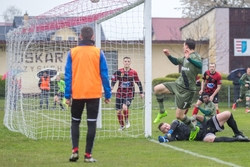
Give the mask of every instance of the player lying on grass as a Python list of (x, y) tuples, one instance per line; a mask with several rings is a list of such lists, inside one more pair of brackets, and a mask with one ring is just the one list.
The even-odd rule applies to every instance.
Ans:
[[(246, 136), (244, 136), (242, 132), (238, 130), (237, 124), (231, 112), (229, 111), (225, 111), (220, 113), (208, 120), (199, 125), (200, 129), (195, 139), (193, 139), (197, 141), (212, 142), (226, 142), (245, 141), (250, 141)], [(189, 140), (190, 132), (190, 128), (186, 125), (182, 123), (177, 120), (174, 120), (171, 124), (171, 125), (167, 123), (160, 123), (158, 127), (159, 129), (166, 136), (159, 136), (158, 139), (160, 143), (164, 142), (177, 141), (185, 140)], [(228, 126), (231, 128), (234, 133), (234, 137), (216, 137), (216, 132), (223, 131), (225, 122), (227, 122)]]

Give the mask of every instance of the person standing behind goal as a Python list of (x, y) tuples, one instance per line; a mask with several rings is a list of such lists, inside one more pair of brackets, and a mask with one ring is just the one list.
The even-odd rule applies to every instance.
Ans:
[[(66, 86), (65, 91), (66, 104), (71, 105), (71, 130), (72, 150), (72, 154), (69, 161), (73, 162), (77, 161), (79, 157), (78, 153), (79, 145), (79, 134), (80, 136), (79, 127), (83, 111), (86, 104), (87, 126), (87, 131), (86, 142), (85, 155), (84, 162), (96, 162), (96, 159), (92, 158), (92, 151), (94, 143), (96, 132), (96, 123), (98, 115), (99, 107), (99, 101), (102, 96), (102, 85), (103, 85), (105, 97), (105, 102), (106, 104), (110, 102), (111, 94), (111, 89), (108, 76), (108, 69), (106, 59), (103, 51), (98, 48), (94, 46), (94, 33), (91, 27), (85, 26), (81, 30), (79, 45), (71, 49), (68, 55), (65, 68), (65, 82)], [(72, 105), (71, 102), (71, 97), (72, 99)]]
[(56, 76), (57, 88), (58, 86), (57, 90), (58, 89), (56, 93), (55, 92), (54, 101), (54, 105), (53, 109), (56, 109), (56, 104), (58, 103), (62, 110), (64, 110), (64, 108), (62, 102), (64, 97), (65, 87), (65, 81), (61, 79), (62, 78), (58, 75)]
[[(140, 93), (140, 97), (142, 98), (144, 97), (142, 85), (140, 80), (136, 71), (130, 68), (131, 62), (131, 58), (129, 57), (125, 57), (124, 56), (123, 61), (124, 68), (119, 69), (112, 75), (111, 82), (111, 88), (113, 91), (113, 88), (117, 81), (119, 81), (118, 86), (118, 88), (116, 94), (116, 105), (117, 115), (120, 126), (119, 131), (124, 130), (124, 128), (128, 128), (130, 127), (129, 116), (129, 106), (130, 106), (134, 96), (134, 92), (135, 88), (134, 86), (134, 82), (138, 85)], [(124, 117), (125, 119), (126, 124), (124, 127)]]

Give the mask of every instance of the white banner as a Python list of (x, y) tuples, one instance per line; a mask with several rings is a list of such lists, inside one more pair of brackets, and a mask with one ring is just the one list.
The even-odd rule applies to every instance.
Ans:
[(234, 39), (234, 56), (250, 56), (250, 39)]

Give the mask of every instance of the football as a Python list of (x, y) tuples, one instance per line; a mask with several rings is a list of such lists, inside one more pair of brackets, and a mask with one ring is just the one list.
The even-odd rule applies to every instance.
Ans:
[(101, 0), (90, 0), (92, 3), (96, 3), (100, 1)]

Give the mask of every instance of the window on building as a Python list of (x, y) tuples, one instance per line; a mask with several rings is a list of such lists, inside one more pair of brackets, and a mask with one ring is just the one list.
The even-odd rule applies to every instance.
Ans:
[(62, 37), (60, 36), (56, 36), (55, 39), (55, 41), (61, 41), (62, 39)]
[(112, 75), (118, 68), (118, 52), (116, 51), (104, 51), (106, 57), (107, 65), (108, 63), (109, 75), (109, 79), (111, 79)]
[(75, 37), (68, 37), (68, 41), (75, 41)]

